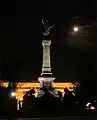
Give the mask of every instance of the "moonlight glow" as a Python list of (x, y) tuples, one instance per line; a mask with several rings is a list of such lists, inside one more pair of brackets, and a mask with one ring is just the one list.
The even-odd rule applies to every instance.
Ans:
[(78, 27), (74, 27), (73, 29), (75, 33), (76, 32), (78, 31)]

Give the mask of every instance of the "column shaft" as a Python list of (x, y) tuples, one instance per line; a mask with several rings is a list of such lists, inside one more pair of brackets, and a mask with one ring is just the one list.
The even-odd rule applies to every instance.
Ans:
[(42, 69), (42, 73), (46, 72), (50, 72), (51, 74), (51, 69), (50, 56), (50, 47), (51, 41), (49, 40), (43, 40), (42, 44), (43, 46), (43, 60)]

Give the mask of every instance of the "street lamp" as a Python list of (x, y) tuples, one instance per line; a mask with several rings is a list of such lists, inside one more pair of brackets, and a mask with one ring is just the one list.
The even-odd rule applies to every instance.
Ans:
[(15, 92), (11, 92), (11, 97), (15, 97), (16, 96)]

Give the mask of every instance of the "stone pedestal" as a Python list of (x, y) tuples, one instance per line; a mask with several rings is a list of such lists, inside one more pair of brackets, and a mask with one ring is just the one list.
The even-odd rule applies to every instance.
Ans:
[(38, 79), (40, 82), (40, 88), (43, 87), (45, 87), (52, 86), (52, 82), (56, 79), (53, 77), (39, 77), (39, 79)]

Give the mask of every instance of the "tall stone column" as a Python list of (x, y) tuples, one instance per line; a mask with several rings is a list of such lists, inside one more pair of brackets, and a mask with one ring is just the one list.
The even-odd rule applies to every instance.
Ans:
[(51, 73), (51, 69), (50, 56), (50, 50), (51, 40), (47, 41), (49, 40), (43, 40), (42, 44), (43, 48), (43, 57), (42, 70), (42, 74), (46, 74), (49, 73), (50, 74)]
[(47, 86), (52, 86), (52, 83), (55, 78), (56, 77), (52, 77), (51, 66), (50, 54), (50, 50), (51, 40), (44, 40), (42, 41), (43, 51), (43, 60), (42, 67), (42, 71), (41, 75), (38, 80), (40, 81), (40, 87)]

